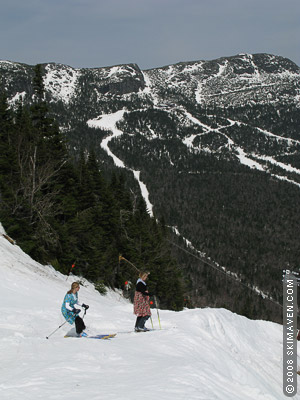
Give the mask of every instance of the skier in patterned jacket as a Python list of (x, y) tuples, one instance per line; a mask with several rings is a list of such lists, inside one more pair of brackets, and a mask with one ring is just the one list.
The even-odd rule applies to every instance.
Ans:
[(76, 330), (77, 335), (80, 335), (85, 328), (86, 328), (82, 318), (78, 315), (82, 309), (80, 307), (84, 308), (87, 310), (90, 306), (83, 304), (79, 305), (78, 300), (78, 293), (80, 286), (78, 282), (73, 282), (70, 289), (65, 296), (62, 304), (61, 311), (64, 317), (71, 325), (75, 322)]
[(148, 320), (151, 315), (149, 300), (149, 298), (152, 294), (148, 292), (146, 281), (150, 272), (140, 272), (139, 277), (136, 284), (136, 289), (134, 299), (134, 313), (137, 317), (135, 327), (135, 331), (140, 332), (149, 330), (145, 326), (146, 321)]

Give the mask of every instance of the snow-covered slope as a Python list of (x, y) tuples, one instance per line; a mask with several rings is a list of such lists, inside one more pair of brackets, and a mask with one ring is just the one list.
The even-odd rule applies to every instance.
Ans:
[[(0, 290), (1, 296), (0, 349), (1, 359), (0, 370), (0, 398), (9, 400), (66, 399), (79, 400), (83, 399), (162, 400), (200, 399), (245, 400), (276, 400), (285, 398), (282, 392), (282, 329), (280, 325), (263, 321), (252, 321), (223, 309), (201, 309), (185, 310), (179, 313), (159, 310), (162, 329), (146, 333), (131, 333), (135, 318), (132, 312), (132, 305), (117, 292), (110, 292), (103, 298), (88, 281), (84, 281), (79, 293), (80, 300), (90, 305), (85, 321), (89, 331), (95, 333), (119, 332), (115, 339), (108, 341), (71, 338), (65, 339), (64, 334), (69, 328), (65, 325), (47, 340), (47, 336), (64, 322), (59, 310), (61, 302), (72, 281), (79, 278), (64, 276), (49, 266), (42, 266), (23, 253), (17, 245), (13, 245), (2, 236), (3, 230), (0, 224)], [(153, 324), (158, 328), (156, 309), (153, 312)]]

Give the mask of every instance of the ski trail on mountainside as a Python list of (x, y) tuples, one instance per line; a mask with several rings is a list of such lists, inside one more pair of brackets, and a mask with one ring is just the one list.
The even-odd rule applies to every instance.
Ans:
[[(202, 133), (191, 135), (183, 140), (183, 143), (188, 147), (193, 147), (193, 141), (196, 137), (205, 135), (211, 132), (217, 133), (223, 136), (227, 139), (227, 146), (234, 149), (236, 157), (239, 159), (240, 163), (249, 167), (268, 173), (273, 177), (279, 180), (283, 180), (300, 187), (300, 183), (288, 178), (287, 176), (275, 174), (269, 172), (267, 163), (274, 165), (282, 170), (281, 171), (294, 173), (300, 176), (300, 169), (293, 167), (289, 164), (287, 164), (278, 161), (272, 157), (268, 156), (262, 156), (255, 153), (254, 152), (248, 153), (240, 146), (235, 143), (231, 138), (221, 130), (234, 125), (243, 125), (248, 126), (245, 123), (228, 119), (229, 125), (220, 126), (217, 128), (212, 128), (205, 124), (204, 124), (199, 120), (186, 111), (186, 116), (191, 122), (200, 126), (206, 131)], [(293, 139), (279, 136), (257, 127), (252, 127), (262, 134), (287, 143), (287, 145), (300, 144), (300, 141)], [(258, 162), (263, 161), (264, 163)]]
[[(183, 240), (187, 247), (197, 253), (199, 257), (201, 257), (202, 261), (207, 263), (213, 268), (219, 271), (228, 275), (238, 282), (243, 284), (240, 276), (236, 273), (231, 271), (217, 262), (213, 260), (205, 253), (197, 249), (192, 243), (192, 242), (182, 235), (179, 230), (177, 226), (168, 226), (173, 232)], [(249, 289), (255, 292), (260, 295), (265, 299), (266, 298), (275, 303), (278, 304), (272, 297), (269, 293), (264, 292), (256, 286), (250, 286), (246, 285)], [(174, 242), (173, 245), (177, 246)]]
[(120, 110), (114, 113), (102, 115), (96, 119), (87, 121), (89, 127), (99, 128), (111, 131), (112, 133), (103, 139), (101, 143), (101, 147), (105, 150), (110, 157), (112, 157), (114, 162), (117, 167), (124, 168), (132, 172), (136, 180), (138, 181), (142, 195), (146, 203), (147, 209), (151, 217), (153, 217), (153, 206), (149, 199), (149, 192), (144, 182), (140, 178), (140, 171), (138, 171), (126, 166), (123, 161), (119, 158), (110, 150), (109, 146), (109, 142), (113, 139), (123, 135), (123, 131), (117, 128), (117, 123), (124, 117), (125, 110)]
[[(188, 148), (192, 148), (194, 139), (197, 137), (205, 135), (211, 132), (217, 133), (226, 138), (227, 142), (226, 146), (235, 150), (235, 154), (241, 164), (246, 165), (247, 167), (256, 169), (262, 171), (279, 180), (283, 180), (289, 183), (300, 187), (300, 184), (284, 175), (280, 175), (269, 172), (267, 163), (274, 165), (282, 170), (282, 172), (291, 172), (300, 175), (300, 170), (290, 165), (278, 161), (272, 157), (259, 155), (253, 152), (249, 154), (242, 147), (238, 145), (227, 135), (221, 130), (236, 125), (242, 125), (247, 126), (247, 124), (243, 122), (233, 120), (227, 117), (228, 125), (220, 126), (216, 128), (212, 128), (195, 117), (182, 106), (174, 108), (166, 106), (167, 105), (160, 106), (160, 100), (158, 96), (154, 96), (151, 90), (151, 81), (147, 76), (147, 90), (144, 91), (151, 96), (155, 104), (155, 107), (171, 114), (177, 111), (181, 113), (183, 112), (188, 120), (202, 128), (205, 132), (191, 135), (183, 139), (182, 141)], [(290, 138), (283, 137), (257, 127), (251, 126), (263, 135), (285, 142), (289, 145), (300, 145), (300, 141)], [(226, 65), (220, 67), (218, 74), (222, 74)]]

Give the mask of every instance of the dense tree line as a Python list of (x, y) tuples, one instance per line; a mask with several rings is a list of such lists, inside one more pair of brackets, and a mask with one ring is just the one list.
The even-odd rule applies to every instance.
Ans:
[(183, 305), (184, 282), (168, 244), (166, 228), (148, 214), (144, 200), (139, 194), (129, 190), (123, 174), (114, 173), (109, 178), (101, 173), (95, 152), (82, 152), (76, 161), (70, 157), (65, 141), (54, 119), (50, 118), (47, 104), (45, 100), (41, 69), (38, 65), (35, 70), (34, 86), (35, 90), (34, 102), (30, 107), (20, 103), (15, 110), (9, 107), (4, 90), (0, 95), (0, 220), (9, 235), (14, 238), (24, 251), (42, 263), (50, 263), (57, 269), (66, 274), (74, 263), (76, 268), (74, 272), (94, 282), (98, 287), (109, 286), (115, 288), (123, 288), (125, 281), (135, 282), (138, 273), (131, 265), (119, 259), (120, 253), (141, 270), (145, 269), (151, 272), (149, 284), (160, 300), (160, 306), (179, 311)]

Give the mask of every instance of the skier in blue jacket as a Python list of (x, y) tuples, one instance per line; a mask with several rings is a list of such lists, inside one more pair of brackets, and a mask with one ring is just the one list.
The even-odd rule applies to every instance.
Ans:
[(87, 309), (90, 307), (87, 305), (78, 303), (78, 293), (80, 286), (78, 282), (73, 282), (70, 289), (65, 296), (62, 304), (61, 311), (64, 317), (71, 325), (75, 322), (76, 332), (79, 336), (85, 328), (86, 328), (82, 318), (77, 315), (81, 312), (81, 307)]

